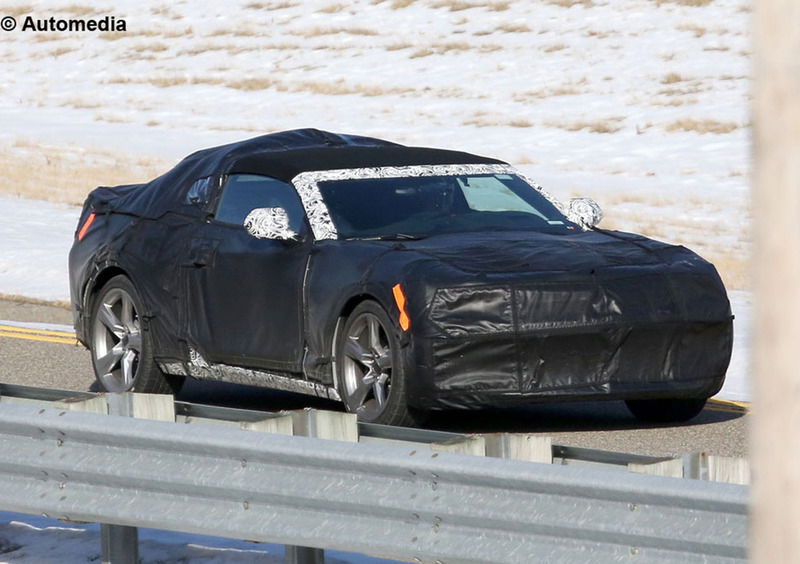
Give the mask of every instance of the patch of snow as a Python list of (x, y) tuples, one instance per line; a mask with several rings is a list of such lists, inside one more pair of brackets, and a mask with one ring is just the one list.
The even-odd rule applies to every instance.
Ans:
[[(100, 524), (66, 524), (52, 519), (9, 512), (0, 512), (0, 564), (75, 564), (101, 561)], [(139, 554), (141, 561), (165, 564), (197, 563), (208, 564), (282, 564), (285, 560), (283, 545), (256, 543), (231, 539), (139, 528)], [(370, 556), (336, 551), (326, 551), (326, 562), (333, 564), (390, 564), (399, 562)]]

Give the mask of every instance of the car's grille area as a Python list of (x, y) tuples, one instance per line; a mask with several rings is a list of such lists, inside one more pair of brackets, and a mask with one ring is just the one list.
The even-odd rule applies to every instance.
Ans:
[(428, 361), (433, 368), (434, 386), (440, 391), (499, 391), (521, 393), (587, 391), (591, 393), (611, 393), (617, 387), (634, 384), (675, 383), (719, 376), (725, 372), (730, 355), (731, 319), (727, 299), (721, 290), (707, 289), (709, 280), (681, 274), (676, 276), (621, 276), (588, 282), (511, 284), (502, 286), (438, 289), (430, 308), (431, 336)]
[(730, 316), (729, 305), (724, 293), (716, 282), (707, 277), (690, 274), (642, 274), (630, 273), (626, 275), (588, 277), (586, 281), (561, 281), (511, 284), (499, 286), (480, 286), (437, 289), (431, 304), (429, 319), (433, 327), (441, 336), (455, 337), (510, 334), (523, 334), (545, 330), (570, 329), (632, 323), (636, 324), (681, 321), (722, 321)]

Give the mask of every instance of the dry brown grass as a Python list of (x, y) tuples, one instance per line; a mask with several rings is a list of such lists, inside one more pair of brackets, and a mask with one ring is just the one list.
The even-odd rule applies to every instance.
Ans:
[(105, 32), (107, 33), (102, 33), (98, 35), (99, 39), (110, 41), (114, 41), (122, 39), (131, 37), (131, 34), (124, 32)]
[(673, 84), (689, 80), (689, 79), (684, 77), (678, 73), (672, 72), (664, 76), (661, 81), (662, 84)]
[(84, 98), (71, 98), (60, 104), (63, 106), (68, 106), (77, 109), (96, 109), (100, 107), (99, 103), (93, 100), (88, 100)]
[(28, 304), (55, 307), (68, 310), (72, 308), (71, 302), (58, 300), (53, 300), (53, 301), (36, 298), (32, 298), (15, 294), (10, 294), (0, 293), (0, 299), (6, 301), (15, 302), (19, 304)]
[(612, 36), (617, 36), (618, 32), (611, 30), (605, 30), (601, 31), (592, 29), (585, 32), (584, 35), (586, 37), (591, 37), (599, 39), (605, 39)]
[(341, 12), (347, 8), (347, 5), (339, 3), (334, 3), (336, 4), (331, 4), (322, 8), (318, 11), (321, 13), (325, 13), (329, 14)]
[(724, 134), (732, 132), (740, 128), (739, 124), (731, 122), (722, 122), (711, 119), (703, 119), (699, 120), (690, 118), (686, 118), (674, 122), (666, 126), (666, 130), (670, 132), (679, 131), (691, 131), (703, 134), (711, 133), (712, 134)]
[(399, 42), (401, 43), (394, 43), (386, 46), (385, 49), (388, 51), (393, 51), (407, 49), (413, 47), (412, 43)]
[(660, 6), (663, 4), (675, 4), (683, 6), (697, 7), (701, 7), (709, 5), (713, 0), (653, 0), (656, 4)]
[(546, 125), (575, 132), (576, 131), (587, 130), (592, 133), (607, 134), (616, 133), (622, 129), (621, 122), (625, 119), (622, 117), (613, 117), (603, 120), (589, 120), (583, 121), (581, 120), (569, 123), (560, 123), (548, 122)]
[(119, 114), (111, 113), (99, 113), (94, 116), (94, 121), (101, 121), (109, 123), (131, 123), (132, 120)]
[(436, 0), (429, 5), (434, 9), (445, 8), (452, 12), (481, 7), (483, 3), (475, 2), (471, 2), (463, 0)]
[(510, 8), (511, 2), (507, 1), (499, 1), (495, 2), (490, 2), (486, 7), (491, 11), (499, 12), (508, 10)]
[(136, 52), (163, 52), (169, 50), (169, 47), (165, 44), (161, 42), (156, 42), (154, 43), (144, 44), (140, 44), (135, 47)]
[(685, 31), (693, 33), (694, 37), (697, 38), (703, 37), (708, 31), (707, 28), (700, 26), (696, 24), (684, 24), (676, 27), (680, 31)]
[(533, 127), (536, 125), (528, 120), (520, 119), (515, 119), (509, 120), (496, 116), (491, 116), (485, 112), (476, 112), (472, 118), (463, 121), (461, 125), (475, 127), (504, 127), (527, 128)]
[(576, 5), (581, 5), (588, 8), (593, 6), (594, 4), (592, 0), (546, 0), (548, 4), (554, 5), (566, 8), (570, 8)]
[(334, 82), (313, 82), (309, 81), (293, 84), (291, 88), (285, 87), (289, 90), (295, 92), (310, 92), (315, 94), (332, 95), (357, 95), (369, 97), (408, 94), (415, 91), (409, 88), (386, 88), (372, 84), (368, 85), (349, 84), (342, 80)]
[(556, 43), (558, 44), (553, 44), (543, 47), (543, 51), (548, 53), (563, 50), (567, 48), (567, 45), (563, 43)]
[[(23, 197), (78, 205), (82, 204), (88, 192), (99, 185), (115, 185), (148, 181), (167, 170), (173, 163), (161, 159), (140, 157), (99, 150), (87, 150), (69, 146), (46, 145), (31, 139), (18, 139), (11, 145), (0, 146), (0, 167), (4, 180), (0, 184), (0, 192)], [(19, 162), (26, 162), (26, 167), (20, 167)]]
[[(418, 49), (408, 56), (412, 59), (425, 57), (433, 55), (442, 55), (450, 52), (467, 51), (473, 48), (468, 42), (447, 42), (445, 43), (436, 43), (429, 46)], [(494, 50), (493, 47), (488, 50)], [(489, 52), (484, 50), (481, 52)]]
[(568, 82), (558, 86), (552, 87), (541, 88), (537, 90), (531, 90), (513, 93), (513, 99), (518, 102), (528, 102), (532, 100), (559, 96), (576, 95), (584, 93), (585, 89), (581, 88), (588, 84), (588, 79), (586, 77), (574, 82)]
[(48, 56), (57, 57), (75, 51), (75, 48), (65, 47), (59, 47), (47, 53)]
[(497, 27), (495, 31), (506, 33), (526, 33), (531, 31), (531, 28), (524, 23), (513, 23), (505, 23)]
[(233, 89), (247, 91), (256, 91), (269, 89), (275, 87), (279, 84), (277, 80), (265, 77), (261, 77), (257, 78), (250, 78), (240, 79), (233, 81), (225, 82), (225, 86)]
[(28, 4), (22, 4), (15, 6), (5, 6), (0, 9), (3, 16), (11, 16), (15, 18), (25, 15), (31, 14), (34, 9), (32, 5)]
[(380, 32), (372, 29), (360, 27), (352, 27), (348, 28), (344, 27), (326, 27), (316, 26), (316, 27), (289, 32), (293, 35), (300, 36), (306, 38), (310, 38), (329, 35), (346, 34), (364, 36), (375, 36), (380, 35)]
[(286, 9), (298, 6), (299, 4), (296, 2), (284, 1), (276, 1), (274, 2), (252, 2), (245, 5), (245, 8), (256, 10), (272, 11)]
[(390, 7), (391, 9), (396, 10), (405, 8), (413, 4), (415, 0), (392, 0)]
[(78, 17), (92, 15), (101, 13), (101, 11), (96, 8), (89, 6), (81, 4), (73, 4), (59, 9), (58, 11), (70, 14)]
[(689, 98), (673, 97), (667, 100), (653, 100), (648, 103), (653, 106), (676, 107), (684, 105), (693, 105), (698, 103), (698, 98)]
[(433, 50), (429, 48), (422, 48), (424, 49), (419, 49), (415, 51), (411, 54), (409, 56), (410, 59), (422, 58), (436, 54)]
[(32, 41), (40, 43), (56, 41), (60, 41), (67, 38), (67, 36), (63, 34), (55, 33), (38, 33), (32, 36)]
[(220, 85), (227, 85), (224, 79), (215, 77), (189, 77), (181, 75), (170, 75), (168, 76), (157, 76), (134, 78), (127, 76), (114, 76), (102, 82), (105, 84), (148, 84), (159, 87), (164, 88), (189, 84)]

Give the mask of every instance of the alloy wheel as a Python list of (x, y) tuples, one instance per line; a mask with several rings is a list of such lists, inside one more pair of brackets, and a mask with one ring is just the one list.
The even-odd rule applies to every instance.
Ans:
[(106, 390), (114, 392), (129, 390), (133, 388), (138, 371), (142, 352), (142, 340), (140, 319), (133, 297), (123, 288), (112, 288), (101, 296), (100, 301), (96, 308), (93, 320), (92, 345), (93, 361), (96, 373)]
[(363, 312), (349, 324), (343, 343), (342, 371), (343, 377), (345, 400), (350, 411), (358, 413), (360, 418), (367, 421), (372, 421), (378, 418), (386, 407), (391, 391), (391, 382), (393, 366), (392, 355), (392, 346), (385, 327), (377, 316), (368, 312)]

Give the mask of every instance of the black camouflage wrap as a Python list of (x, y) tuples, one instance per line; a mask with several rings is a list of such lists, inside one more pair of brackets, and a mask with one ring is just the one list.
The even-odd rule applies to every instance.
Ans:
[(362, 299), (376, 300), (395, 321), (399, 314), (391, 287), (402, 284), (412, 327), (406, 333), (397, 326), (409, 381), (407, 402), (425, 409), (460, 408), (575, 399), (699, 398), (711, 396), (721, 388), (732, 350), (732, 315), (724, 286), (713, 266), (688, 249), (631, 234), (597, 229), (555, 235), (535, 232), (466, 233), (439, 235), (416, 241), (316, 240), (307, 224), (296, 243), (254, 238), (243, 229), (209, 223), (225, 175), (237, 172), (267, 175), (288, 182), (303, 172), (368, 167), (444, 164), (505, 164), (496, 160), (459, 152), (399, 146), (382, 140), (297, 129), (195, 153), (149, 184), (96, 189), (87, 199), (79, 227), (92, 212), (98, 217), (82, 241), (76, 241), (70, 255), (71, 290), (78, 338), (88, 343), (88, 314), (93, 293), (114, 274), (126, 273), (143, 296), (145, 328), (153, 334), (158, 363), (195, 374), (200, 362), (251, 369), (257, 381), (260, 371), (305, 382), (308, 389), (335, 388), (332, 366), (334, 333), (341, 320)]

